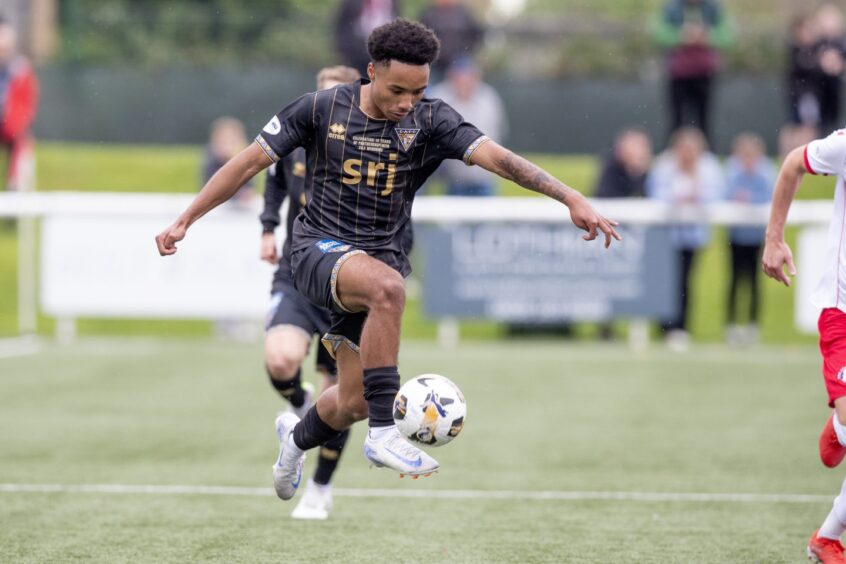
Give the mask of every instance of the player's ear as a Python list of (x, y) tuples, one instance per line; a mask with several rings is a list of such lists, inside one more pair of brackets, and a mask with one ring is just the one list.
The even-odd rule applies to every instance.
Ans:
[(369, 62), (367, 68), (367, 74), (370, 81), (373, 81), (375, 77), (375, 70), (373, 62)]

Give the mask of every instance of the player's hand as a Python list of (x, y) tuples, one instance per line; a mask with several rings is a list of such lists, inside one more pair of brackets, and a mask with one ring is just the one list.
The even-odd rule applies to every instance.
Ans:
[(569, 205), (571, 219), (574, 225), (588, 232), (583, 237), (584, 240), (589, 241), (596, 239), (601, 231), (605, 237), (605, 248), (609, 247), (612, 239), (621, 240), (621, 237), (614, 228), (620, 224), (616, 221), (606, 218), (598, 213), (585, 198), (580, 197)]
[(762, 269), (767, 276), (776, 280), (788, 287), (790, 286), (790, 279), (784, 271), (785, 264), (787, 267), (787, 272), (791, 277), (796, 275), (796, 269), (793, 261), (791, 249), (784, 240), (772, 242), (768, 241), (765, 245), (762, 257)]
[(184, 238), (186, 234), (187, 228), (183, 225), (177, 222), (167, 228), (155, 237), (158, 250), (161, 256), (174, 255), (177, 251), (176, 243)]
[(271, 232), (262, 234), (260, 253), (260, 259), (276, 266), (279, 262), (279, 259), (277, 251), (277, 245), (275, 235)]

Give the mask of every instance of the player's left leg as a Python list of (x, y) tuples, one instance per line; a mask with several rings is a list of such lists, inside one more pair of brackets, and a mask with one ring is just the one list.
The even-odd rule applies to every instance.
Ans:
[[(333, 505), (332, 486), (331, 480), (338, 465), (340, 457), (349, 437), (350, 429), (345, 429), (337, 437), (326, 442), (320, 447), (317, 465), (314, 475), (307, 483), (302, 497), (290, 516), (296, 519), (327, 519)], [(334, 361), (322, 346), (318, 352), (318, 365), (322, 367), (323, 377), (321, 393), (338, 383)], [(328, 365), (332, 367), (331, 372), (327, 369)]]
[[(279, 458), (273, 468), (274, 485), (278, 496), (284, 500), (294, 496), (299, 485), (303, 463), (306, 451), (324, 444), (337, 436), (354, 422), (367, 417), (367, 403), (364, 398), (363, 373), (358, 355), (351, 345), (341, 345), (334, 351), (338, 367), (338, 384), (325, 390), (301, 421), (288, 419), (281, 421)], [(334, 327), (342, 327), (342, 323)]]

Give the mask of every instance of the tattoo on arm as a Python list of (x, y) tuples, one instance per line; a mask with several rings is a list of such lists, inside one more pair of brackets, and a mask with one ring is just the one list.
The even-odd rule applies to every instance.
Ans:
[(500, 174), (505, 178), (514, 182), (525, 188), (548, 196), (562, 203), (567, 203), (567, 199), (573, 194), (574, 190), (552, 177), (539, 167), (512, 152), (509, 151), (497, 161)]

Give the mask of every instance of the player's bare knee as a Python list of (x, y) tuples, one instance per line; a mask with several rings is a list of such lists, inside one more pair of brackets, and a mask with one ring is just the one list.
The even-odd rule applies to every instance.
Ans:
[(283, 381), (293, 379), (300, 367), (302, 359), (293, 355), (281, 353), (267, 355), (266, 362), (268, 372), (273, 379)]
[(397, 272), (396, 276), (387, 276), (378, 280), (375, 285), (371, 297), (370, 310), (381, 310), (393, 312), (401, 314), (404, 308), (405, 302), (405, 283), (401, 277)]

